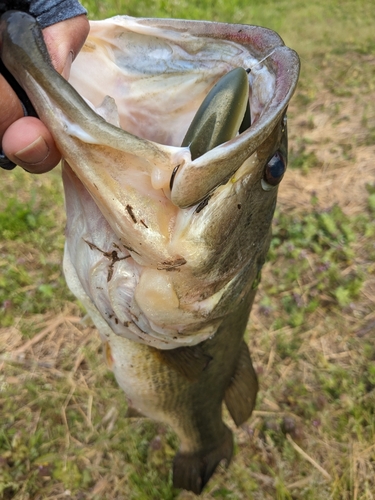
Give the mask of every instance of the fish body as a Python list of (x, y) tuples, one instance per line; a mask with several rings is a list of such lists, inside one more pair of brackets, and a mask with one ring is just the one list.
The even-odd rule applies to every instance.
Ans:
[(277, 188), (287, 164), (286, 108), (298, 81), (299, 59), (274, 32), (259, 27), (188, 21), (121, 17), (92, 23), (89, 38), (73, 66), (70, 84), (57, 74), (50, 63), (36, 22), (26, 14), (9, 12), (1, 20), (2, 60), (26, 91), (38, 114), (53, 134), (64, 159), (63, 172), (67, 217), (64, 271), (69, 287), (86, 307), (104, 342), (106, 359), (127, 396), (130, 409), (170, 425), (180, 438), (180, 449), (174, 460), (174, 485), (200, 493), (221, 459), (229, 462), (233, 448), (232, 434), (221, 418), (224, 400), (237, 426), (246, 421), (254, 408), (258, 383), (243, 336), (271, 238), (271, 223), (277, 196)]

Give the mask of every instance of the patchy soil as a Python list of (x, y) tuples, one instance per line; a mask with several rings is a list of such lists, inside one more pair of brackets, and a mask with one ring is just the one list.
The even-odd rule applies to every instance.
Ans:
[[(290, 214), (289, 224), (302, 223), (309, 214), (322, 214), (338, 204), (344, 215), (339, 217), (357, 237), (349, 240), (352, 253), (338, 256), (338, 291), (360, 277), (360, 290), (346, 301), (334, 295), (319, 273), (324, 273), (324, 246), (334, 245), (334, 234), (331, 243), (314, 250), (315, 240), (297, 255), (285, 243), (276, 247), (277, 259), (266, 264), (259, 293), (251, 316), (249, 341), (261, 388), (257, 408), (249, 422), (235, 431), (237, 443), (236, 455), (229, 470), (219, 469), (201, 498), (258, 499), (284, 498), (322, 500), (327, 498), (354, 500), (375, 498), (374, 410), (375, 374), (369, 368), (374, 365), (375, 311), (375, 241), (371, 229), (375, 212), (369, 212), (369, 186), (375, 187), (375, 91), (373, 83), (360, 84), (348, 93), (335, 92), (336, 77), (329, 74), (311, 91), (305, 87), (299, 90), (289, 109), (291, 165), (280, 187), (279, 208), (275, 223), (276, 236), (281, 213)], [(0, 406), (3, 430), (0, 439), (0, 499), (73, 499), (193, 499), (194, 495), (171, 488), (170, 467), (177, 441), (164, 427), (149, 422), (124, 419), (125, 399), (102, 361), (100, 341), (94, 328), (83, 321), (80, 308), (65, 297), (47, 314), (18, 315), (11, 325), (0, 328)], [(354, 217), (367, 213), (363, 234), (355, 233)], [(279, 271), (298, 266), (304, 262), (294, 278)], [(375, 57), (363, 56), (362, 64), (375, 68)], [(291, 314), (298, 319), (290, 325)], [(62, 225), (63, 215), (55, 215)], [(317, 299), (315, 310), (309, 306)], [(296, 247), (296, 239), (289, 242)]]

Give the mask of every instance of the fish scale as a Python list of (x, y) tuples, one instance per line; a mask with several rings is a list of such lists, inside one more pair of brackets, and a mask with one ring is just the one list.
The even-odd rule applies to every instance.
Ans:
[[(105, 345), (105, 358), (129, 400), (129, 415), (141, 414), (170, 425), (180, 439), (180, 447), (173, 464), (173, 485), (200, 493), (220, 462), (230, 463), (233, 451), (233, 434), (222, 420), (222, 403), (226, 405), (236, 425), (240, 425), (252, 415), (259, 383), (243, 336), (270, 242), (272, 218), (276, 203), (278, 185), (283, 176), (287, 161), (286, 109), (298, 80), (299, 60), (273, 31), (253, 26), (163, 19), (136, 19), (124, 16), (92, 23), (88, 41), (72, 66), (70, 84), (51, 67), (40, 31), (33, 18), (23, 13), (9, 12), (1, 17), (2, 61), (26, 91), (41, 120), (48, 126), (62, 155), (67, 219), (64, 271), (68, 285), (90, 314)], [(221, 90), (231, 97), (223, 104)], [(224, 105), (216, 109), (216, 98)], [(102, 71), (109, 64), (112, 71)]]

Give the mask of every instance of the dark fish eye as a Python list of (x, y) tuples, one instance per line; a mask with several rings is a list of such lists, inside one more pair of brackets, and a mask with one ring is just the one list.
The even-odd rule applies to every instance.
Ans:
[(280, 151), (277, 151), (274, 155), (268, 162), (265, 167), (264, 176), (262, 180), (262, 186), (263, 190), (268, 191), (278, 185), (282, 179), (286, 169), (286, 163)]

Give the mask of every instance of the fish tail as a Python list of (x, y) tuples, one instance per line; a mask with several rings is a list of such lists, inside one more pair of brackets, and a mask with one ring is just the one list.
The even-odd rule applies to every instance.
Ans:
[(233, 452), (233, 435), (229, 428), (224, 425), (224, 435), (222, 440), (216, 447), (212, 448), (208, 451), (204, 450), (196, 453), (185, 453), (179, 452), (174, 459), (173, 468), (173, 483), (174, 487), (189, 490), (199, 495), (221, 461), (225, 461), (225, 466), (229, 465)]

